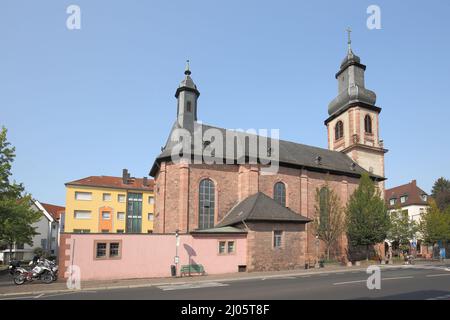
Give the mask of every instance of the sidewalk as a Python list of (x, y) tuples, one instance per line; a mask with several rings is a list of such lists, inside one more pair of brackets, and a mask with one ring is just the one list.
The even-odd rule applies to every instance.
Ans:
[[(243, 273), (236, 273), (187, 277), (165, 278), (137, 279), (115, 280), (82, 281), (81, 285), (81, 290), (100, 290), (132, 288), (182, 284), (227, 281), (227, 282), (234, 281), (258, 279), (271, 278), (281, 278), (285, 277), (327, 273), (334, 272), (342, 272), (365, 271), (369, 264), (361, 263), (361, 266), (348, 267), (337, 265), (327, 265), (321, 269), (301, 269), (285, 271), (279, 271)], [(11, 286), (5, 287), (0, 287), (0, 298), (3, 297), (18, 295), (31, 295), (45, 293), (53, 293), (68, 292), (72, 290), (67, 289), (66, 280), (60, 280), (51, 284), (44, 284), (38, 281), (18, 286), (14, 285), (11, 278)], [(428, 261), (416, 263), (416, 265), (434, 265), (439, 266), (444, 264), (437, 262)], [(402, 264), (396, 264), (392, 265), (379, 265), (382, 269), (397, 268), (402, 266)]]

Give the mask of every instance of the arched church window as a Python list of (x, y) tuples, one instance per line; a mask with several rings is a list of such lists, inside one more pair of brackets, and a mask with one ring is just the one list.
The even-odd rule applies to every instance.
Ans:
[(199, 185), (199, 220), (198, 229), (208, 229), (214, 227), (214, 222), (215, 200), (215, 186), (213, 181), (209, 179), (202, 179)]
[(286, 206), (286, 188), (284, 183), (282, 182), (277, 182), (274, 186), (274, 200), (284, 207)]
[(366, 115), (364, 120), (365, 128), (365, 132), (371, 134), (372, 132), (372, 120), (370, 116), (371, 115)]
[(320, 189), (319, 196), (319, 203), (320, 219), (320, 223), (319, 228), (323, 228), (326, 230), (328, 229), (329, 217), (329, 212), (330, 192), (328, 187), (323, 187)]
[(339, 139), (343, 138), (344, 134), (344, 128), (343, 123), (342, 121), (338, 121), (335, 127), (335, 140), (339, 140)]

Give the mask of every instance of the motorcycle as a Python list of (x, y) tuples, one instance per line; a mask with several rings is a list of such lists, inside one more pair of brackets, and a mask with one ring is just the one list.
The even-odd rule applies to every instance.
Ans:
[(57, 280), (57, 276), (58, 266), (52, 261), (45, 259), (40, 259), (36, 262), (32, 261), (30, 263), (31, 270), (28, 270), (20, 266), (19, 262), (11, 262), (9, 267), (10, 273), (13, 277), (13, 280), (16, 285), (21, 285), (28, 281), (31, 282), (31, 281), (40, 280), (43, 282), (48, 284), (52, 282)]

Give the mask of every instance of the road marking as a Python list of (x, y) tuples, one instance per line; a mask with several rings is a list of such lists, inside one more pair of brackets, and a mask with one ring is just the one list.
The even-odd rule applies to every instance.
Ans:
[[(359, 280), (344, 282), (333, 283), (333, 285), (340, 285), (349, 284), (358, 283), (367, 282), (367, 279), (363, 280)], [(391, 280), (408, 279), (413, 278), (412, 276), (409, 276), (405, 277), (399, 277), (387, 278), (383, 278), (381, 279), (382, 281)]]
[(357, 280), (353, 281), (343, 282), (333, 283), (333, 285), (340, 285), (347, 284), (358, 283), (365, 282), (368, 280)]
[(34, 297), (34, 299), (37, 299), (43, 296), (45, 294), (43, 293), (40, 294)]
[(446, 273), (448, 274), (438, 274), (426, 275), (426, 277), (439, 277), (446, 276), (450, 276), (450, 273)]
[(404, 277), (396, 277), (386, 278), (382, 278), (382, 282), (384, 280), (394, 280), (407, 279), (415, 278), (412, 276), (406, 276)]
[(228, 284), (226, 284), (215, 282), (211, 282), (207, 283), (195, 283), (189, 284), (177, 285), (159, 286), (158, 288), (164, 291), (182, 290), (189, 289), (209, 288), (213, 287), (217, 287), (228, 286)]
[(433, 298), (429, 298), (425, 300), (443, 300), (450, 299), (450, 293), (449, 295), (441, 296)]

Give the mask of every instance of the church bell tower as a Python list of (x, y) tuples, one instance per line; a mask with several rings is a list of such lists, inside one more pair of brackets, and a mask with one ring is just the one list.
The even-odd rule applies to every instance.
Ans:
[[(342, 63), (338, 72), (335, 76), (338, 82), (338, 95), (329, 105), (328, 110), (329, 116), (325, 123), (327, 127), (328, 137), (328, 149), (343, 152), (362, 167), (373, 174), (384, 177), (384, 155), (387, 151), (384, 147), (383, 142), (380, 138), (379, 125), (379, 116), (381, 112), (381, 108), (375, 105), (376, 101), (376, 94), (365, 87), (365, 74), (366, 66), (362, 64), (360, 58), (352, 52), (350, 33), (351, 29), (347, 29), (348, 35), (348, 49), (347, 54)], [(380, 188), (384, 191), (384, 183), (380, 183)]]
[(196, 86), (191, 77), (191, 73), (189, 64), (189, 60), (187, 60), (186, 68), (184, 73), (185, 77), (180, 84), (176, 91), (175, 96), (177, 99), (177, 122), (179, 127), (186, 129), (191, 132), (193, 132), (194, 126), (194, 122), (197, 121), (197, 101), (200, 94)]

